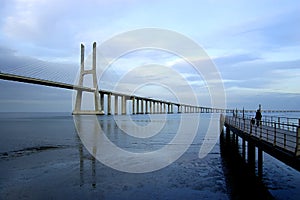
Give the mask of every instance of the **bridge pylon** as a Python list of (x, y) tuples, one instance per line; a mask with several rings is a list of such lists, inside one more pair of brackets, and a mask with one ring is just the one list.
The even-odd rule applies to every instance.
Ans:
[(94, 95), (94, 110), (82, 110), (82, 104), (83, 92), (84, 91), (79, 88), (75, 90), (77, 90), (76, 94), (75, 105), (73, 112), (74, 115), (95, 114), (98, 115), (103, 115), (104, 113), (103, 109), (101, 106), (100, 101), (98, 84), (96, 72), (96, 42), (93, 43), (92, 65), (92, 69), (86, 70), (85, 71), (84, 60), (84, 56), (85, 48), (83, 44), (81, 44), (81, 64), (79, 80), (78, 85), (79, 86), (83, 87), (84, 77), (86, 75), (92, 74), (93, 83), (93, 87), (94, 91), (92, 92)]

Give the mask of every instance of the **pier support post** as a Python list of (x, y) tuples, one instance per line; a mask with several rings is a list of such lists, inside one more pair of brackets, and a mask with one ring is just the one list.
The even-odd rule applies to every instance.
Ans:
[(248, 141), (248, 164), (251, 171), (251, 172), (255, 173), (255, 146), (252, 142)]
[(261, 178), (263, 174), (263, 152), (260, 147), (259, 149), (258, 147), (258, 176)]
[(244, 136), (242, 139), (242, 156), (245, 161), (246, 158), (246, 154), (245, 156), (246, 152), (246, 142)]
[(296, 156), (300, 156), (300, 119), (298, 119), (297, 136), (296, 134), (296, 145), (295, 154)]

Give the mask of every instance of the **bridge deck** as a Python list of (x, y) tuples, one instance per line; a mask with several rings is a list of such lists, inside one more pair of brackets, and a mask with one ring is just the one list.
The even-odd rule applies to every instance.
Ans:
[(94, 88), (84, 87), (79, 86), (71, 84), (58, 82), (47, 80), (40, 79), (28, 77), (21, 76), (17, 75), (0, 73), (0, 79), (19, 82), (28, 83), (34, 84), (47, 86), (51, 87), (55, 87), (59, 88), (75, 90), (81, 90), (89, 92), (94, 92), (95, 90)]
[(232, 132), (238, 135), (246, 140), (254, 143), (258, 147), (269, 154), (287, 164), (300, 171), (300, 167), (299, 146), (299, 132), (300, 128), (298, 125), (290, 124), (283, 124), (276, 122), (262, 121), (258, 127), (256, 124), (251, 124), (251, 120), (240, 117), (226, 116), (224, 125), (229, 128)]

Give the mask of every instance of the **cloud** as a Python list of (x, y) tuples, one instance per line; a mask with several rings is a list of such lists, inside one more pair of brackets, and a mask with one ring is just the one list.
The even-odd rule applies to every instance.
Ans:
[(300, 109), (299, 104), (300, 98), (300, 94), (290, 93), (287, 92), (283, 93), (274, 92), (274, 90), (251, 88), (232, 87), (226, 89), (227, 95), (227, 102), (228, 108), (241, 108), (245, 107), (245, 109), (257, 109), (259, 104), (262, 104), (263, 109), (276, 109), (281, 110), (289, 109), (294, 110), (292, 109), (298, 110)]
[[(88, 43), (91, 40), (101, 40), (103, 35), (98, 34), (100, 30), (106, 34), (112, 34), (111, 30), (116, 30), (115, 28), (111, 29), (113, 23), (119, 18), (128, 12), (130, 7), (136, 1), (128, 0), (98, 1), (94, 0), (82, 1), (73, 1), (69, 0), (63, 1), (55, 0), (51, 1), (43, 0), (15, 0), (9, 2), (11, 6), (7, 6), (6, 15), (3, 16), (3, 23), (1, 28), (3, 36), (6, 36), (10, 43), (14, 45), (23, 46), (22, 51), (23, 54), (28, 54), (28, 49), (30, 49), (32, 55), (39, 57), (46, 55), (50, 57), (52, 55), (57, 57), (70, 56), (70, 52), (76, 54), (79, 41), (85, 42), (88, 38)], [(96, 32), (97, 35), (90, 37), (92, 32)], [(27, 48), (26, 52), (23, 48)]]
[(24, 76), (61, 82), (73, 84), (75, 80), (75, 77), (79, 69), (79, 64), (45, 61), (31, 57), (18, 55), (17, 51), (11, 49), (6, 47), (0, 46), (0, 62), (1, 60), (0, 68), (0, 72), (5, 73), (14, 74)]
[(232, 54), (234, 55), (220, 56), (213, 59), (213, 60), (217, 66), (231, 65), (231, 66), (239, 63), (246, 62), (250, 62), (260, 60), (261, 58), (260, 56), (251, 54)]

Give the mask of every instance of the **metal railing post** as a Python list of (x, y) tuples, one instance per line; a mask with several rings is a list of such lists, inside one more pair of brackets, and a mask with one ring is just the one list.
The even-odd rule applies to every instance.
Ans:
[(296, 144), (295, 155), (298, 156), (300, 155), (300, 119), (298, 119), (298, 125), (297, 129)]
[(262, 126), (260, 126), (260, 137), (259, 137), (261, 141), (262, 137)]
[(284, 149), (286, 149), (286, 134), (284, 134)]
[(276, 122), (274, 122), (274, 138), (273, 145), (276, 146)]

